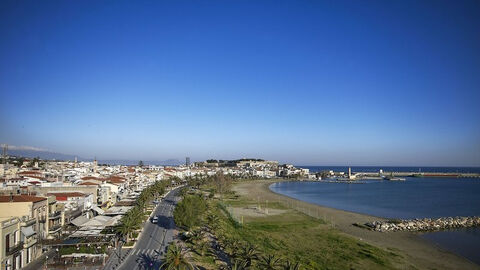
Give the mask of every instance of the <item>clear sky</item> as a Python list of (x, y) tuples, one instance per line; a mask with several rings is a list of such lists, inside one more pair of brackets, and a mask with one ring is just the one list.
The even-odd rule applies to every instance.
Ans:
[(26, 145), (89, 158), (158, 160), (190, 156), (193, 160), (256, 157), (306, 165), (446, 165), (480, 166), (480, 1), (382, 1), (176, 1), (5, 1), (0, 2), (0, 142), (15, 145)]

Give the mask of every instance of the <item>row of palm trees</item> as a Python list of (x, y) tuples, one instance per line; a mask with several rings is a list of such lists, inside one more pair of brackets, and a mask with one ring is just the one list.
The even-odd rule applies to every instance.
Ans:
[(256, 245), (232, 237), (224, 231), (221, 225), (220, 217), (214, 214), (209, 214), (206, 218), (208, 222), (208, 227), (210, 227), (211, 231), (215, 233), (224, 249), (230, 258), (231, 263), (228, 269), (233, 270), (247, 270), (254, 269), (277, 270), (297, 270), (301, 269), (300, 263), (283, 259), (275, 255), (261, 253)]
[(122, 218), (119, 225), (115, 229), (116, 233), (125, 238), (127, 243), (128, 243), (133, 233), (140, 228), (144, 220), (145, 215), (148, 204), (156, 198), (162, 195), (165, 191), (168, 185), (166, 182), (158, 181), (143, 190), (137, 199), (135, 206), (126, 213)]
[[(209, 231), (213, 233), (219, 241), (220, 246), (222, 246), (224, 251), (231, 261), (226, 269), (231, 270), (251, 270), (255, 269), (276, 270), (297, 270), (301, 269), (300, 263), (283, 259), (275, 255), (263, 254), (259, 251), (258, 247), (248, 242), (233, 238), (227, 233), (222, 225), (222, 219), (211, 209), (203, 217)], [(205, 239), (204, 230), (202, 227), (192, 228), (186, 241), (192, 248), (193, 252), (200, 256), (216, 256), (217, 252), (208, 239)], [(177, 246), (171, 246), (169, 250), (171, 254), (170, 258), (167, 251), (167, 258), (161, 269), (195, 269), (190, 267), (195, 267), (189, 261), (184, 252)], [(211, 184), (215, 176), (210, 177), (192, 177), (187, 180), (190, 186), (194, 186), (198, 187), (207, 184)]]
[(231, 270), (263, 269), (266, 270), (299, 270), (301, 265), (297, 262), (293, 262), (289, 260), (284, 260), (277, 256), (269, 254), (263, 255), (259, 252), (258, 247), (250, 243), (246, 242), (242, 242), (238, 240), (225, 241), (226, 249), (231, 259), (232, 263), (230, 267)]
[(267, 255), (265, 256), (260, 256), (255, 264), (256, 265), (248, 265), (248, 262), (240, 260), (236, 260), (229, 268), (229, 270), (249, 270), (253, 269), (272, 270), (301, 270), (299, 262), (292, 262), (288, 260), (284, 260), (274, 255)]
[[(300, 263), (282, 259), (275, 255), (263, 255), (259, 250), (257, 246), (250, 243), (226, 236), (220, 225), (220, 219), (217, 215), (210, 213), (206, 218), (207, 223), (212, 232), (216, 232), (219, 237), (220, 243), (224, 248), (230, 259), (230, 266), (226, 269), (235, 270), (247, 270), (254, 269), (277, 270), (300, 270)], [(192, 250), (201, 256), (214, 256), (215, 252), (208, 241), (205, 241), (205, 237), (204, 232), (200, 229), (192, 231), (186, 241), (194, 247)]]

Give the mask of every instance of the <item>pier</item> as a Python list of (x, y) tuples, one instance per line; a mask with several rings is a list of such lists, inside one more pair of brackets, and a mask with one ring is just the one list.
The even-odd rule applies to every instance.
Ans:
[(375, 172), (361, 172), (355, 173), (355, 178), (376, 177), (380, 177), (381, 175), (388, 176), (393, 175), (396, 177), (420, 177), (441, 178), (447, 177), (452, 178), (480, 178), (480, 173), (456, 173), (434, 172), (424, 172), (420, 173), (416, 172), (390, 172), (384, 171), (383, 173)]

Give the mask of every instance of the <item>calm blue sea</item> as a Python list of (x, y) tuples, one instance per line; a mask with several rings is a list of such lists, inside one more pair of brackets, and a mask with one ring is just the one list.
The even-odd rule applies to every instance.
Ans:
[[(403, 218), (407, 219), (429, 217), (456, 216), (480, 216), (480, 178), (411, 178), (407, 177), (405, 181), (389, 181), (373, 180), (361, 181), (365, 184), (330, 183), (320, 182), (283, 182), (270, 185), (272, 191), (304, 201), (334, 208), (388, 218)], [(449, 250), (480, 264), (480, 228), (456, 230), (422, 234), (423, 237), (432, 241), (445, 249)]]
[[(457, 173), (480, 173), (480, 167), (407, 167), (377, 166), (351, 166), (353, 172), (378, 172), (381, 168), (383, 171), (394, 172), (434, 172)], [(348, 172), (348, 166), (304, 166), (300, 165), (296, 167), (304, 168), (308, 168), (312, 172), (316, 172), (327, 171), (332, 170), (336, 172)]]

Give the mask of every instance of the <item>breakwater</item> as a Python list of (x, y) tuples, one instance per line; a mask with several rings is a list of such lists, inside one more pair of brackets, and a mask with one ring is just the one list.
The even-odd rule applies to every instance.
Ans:
[[(382, 175), (388, 176), (392, 175), (396, 177), (416, 177), (439, 178), (480, 178), (480, 173), (455, 173), (435, 172), (415, 173), (411, 172), (395, 171), (384, 171)], [(378, 177), (380, 176), (379, 172), (355, 172), (355, 176), (358, 178), (365, 178)]]
[(431, 218), (416, 219), (404, 220), (398, 220), (376, 221), (370, 222), (363, 225), (372, 230), (382, 232), (409, 231), (413, 232), (418, 231), (436, 231), (457, 228), (480, 227), (480, 216), (473, 216), (471, 217), (453, 217)]

